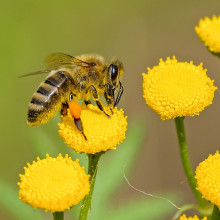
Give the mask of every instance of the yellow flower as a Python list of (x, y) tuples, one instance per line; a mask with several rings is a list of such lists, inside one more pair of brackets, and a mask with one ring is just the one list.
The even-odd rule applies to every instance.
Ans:
[(24, 167), (25, 173), (24, 175), (19, 175), (21, 180), (18, 184), (19, 188), (19, 198), (25, 203), (29, 204), (35, 208), (41, 208), (51, 212), (58, 212), (63, 211), (70, 208), (76, 204), (84, 198), (89, 192), (90, 187), (89, 182), (89, 175), (86, 175), (84, 168), (79, 166), (79, 160), (74, 161), (67, 155), (63, 158), (60, 153), (57, 158), (52, 158), (47, 154), (45, 159), (37, 158), (37, 162), (33, 161), (31, 166), (28, 162), (27, 167)]
[(218, 151), (213, 155), (209, 155), (209, 157), (204, 161), (200, 163), (196, 170), (196, 174), (195, 178), (197, 179), (197, 188), (202, 194), (205, 199), (211, 202), (217, 206), (219, 209), (220, 207), (220, 155)]
[(201, 41), (203, 41), (210, 51), (216, 53), (220, 53), (220, 15), (219, 17), (213, 16), (212, 19), (205, 17), (204, 19), (200, 19), (199, 24), (199, 25), (195, 27), (196, 32), (199, 37)]
[(172, 60), (168, 57), (165, 63), (161, 58), (158, 66), (153, 67), (153, 69), (148, 68), (148, 74), (143, 73), (143, 96), (147, 105), (157, 113), (160, 115), (162, 120), (164, 120), (178, 117), (198, 115), (205, 107), (211, 104), (214, 96), (214, 92), (218, 88), (213, 85), (214, 80), (211, 80), (206, 74), (206, 69), (203, 69), (202, 64), (195, 66), (192, 61), (190, 63), (184, 62), (178, 62), (174, 56)]
[(108, 118), (102, 111), (101, 113), (97, 106), (89, 105), (87, 107), (85, 106), (82, 107), (82, 112), (80, 117), (82, 122), (83, 128), (84, 133), (87, 139), (87, 141), (80, 131), (75, 127), (74, 120), (70, 113), (66, 116), (62, 117), (62, 121), (59, 125), (59, 133), (60, 137), (64, 139), (64, 141), (69, 147), (73, 148), (76, 152), (83, 153), (93, 154), (111, 149), (116, 149), (116, 146), (122, 142), (125, 138), (125, 134), (127, 127), (127, 116), (124, 116), (124, 113), (122, 109), (118, 110), (115, 107), (113, 110), (114, 114), (112, 115), (107, 106), (103, 109), (112, 117)]
[[(198, 216), (196, 215), (193, 216), (195, 217), (186, 217), (186, 215), (184, 214), (181, 216), (180, 216), (179, 220), (199, 220)], [(207, 220), (207, 217), (205, 217), (200, 220)]]

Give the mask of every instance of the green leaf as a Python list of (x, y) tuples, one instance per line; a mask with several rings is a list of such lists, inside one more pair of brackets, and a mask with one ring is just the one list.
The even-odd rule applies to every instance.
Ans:
[(18, 192), (8, 185), (0, 180), (0, 192), (1, 198), (0, 203), (3, 207), (5, 211), (6, 212), (15, 219), (18, 220), (41, 220), (45, 219), (38, 211), (30, 206), (23, 203), (18, 197)]
[[(147, 198), (138, 201), (138, 200), (132, 201), (134, 202), (129, 202), (120, 207), (120, 209), (111, 208), (113, 211), (108, 214), (107, 219), (105, 216), (105, 220), (113, 220), (111, 219), (118, 220), (137, 220), (148, 219), (152, 220), (157, 219), (164, 219), (164, 217), (173, 211), (174, 211), (174, 207), (169, 203), (166, 201), (159, 199), (155, 198), (155, 199), (151, 198)], [(104, 218), (104, 214), (103, 212), (103, 216)], [(168, 196), (171, 197), (171, 195)]]
[(53, 141), (45, 132), (45, 131), (39, 128), (37, 128), (34, 133), (31, 133), (30, 137), (34, 150), (36, 153), (40, 158), (44, 158), (47, 153), (49, 153), (50, 156), (57, 156), (59, 153), (58, 148), (57, 150), (56, 145)]

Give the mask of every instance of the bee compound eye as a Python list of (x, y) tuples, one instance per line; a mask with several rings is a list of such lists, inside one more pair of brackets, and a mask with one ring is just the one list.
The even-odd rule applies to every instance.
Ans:
[(117, 79), (118, 73), (118, 66), (117, 66), (113, 64), (112, 63), (109, 67), (109, 74), (112, 81), (115, 81), (116, 77)]

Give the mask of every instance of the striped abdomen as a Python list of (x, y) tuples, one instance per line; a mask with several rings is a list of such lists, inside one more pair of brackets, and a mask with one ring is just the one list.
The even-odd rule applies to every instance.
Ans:
[(68, 73), (64, 71), (58, 71), (53, 74), (50, 74), (34, 94), (28, 107), (28, 121), (27, 121), (29, 125), (38, 125), (46, 123), (51, 117), (55, 116), (56, 112), (61, 108), (62, 103), (66, 101), (67, 100), (70, 93), (70, 88), (72, 83), (74, 83), (70, 80), (72, 79)]

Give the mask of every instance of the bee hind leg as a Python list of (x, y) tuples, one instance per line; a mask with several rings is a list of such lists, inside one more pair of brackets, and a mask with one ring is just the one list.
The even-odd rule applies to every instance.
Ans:
[(74, 118), (74, 122), (78, 130), (81, 131), (83, 136), (84, 136), (85, 140), (87, 140), (87, 138), (84, 133), (83, 131), (83, 127), (81, 119), (79, 117), (78, 119)]
[[(80, 118), (77, 119), (73, 117), (74, 118), (74, 122), (77, 128), (82, 134), (84, 137), (86, 141), (87, 139), (87, 138), (84, 133), (83, 131), (83, 127), (82, 122)], [(67, 102), (66, 103), (62, 103), (61, 111), (61, 115), (63, 116), (67, 116), (68, 112), (68, 110), (69, 106)]]

